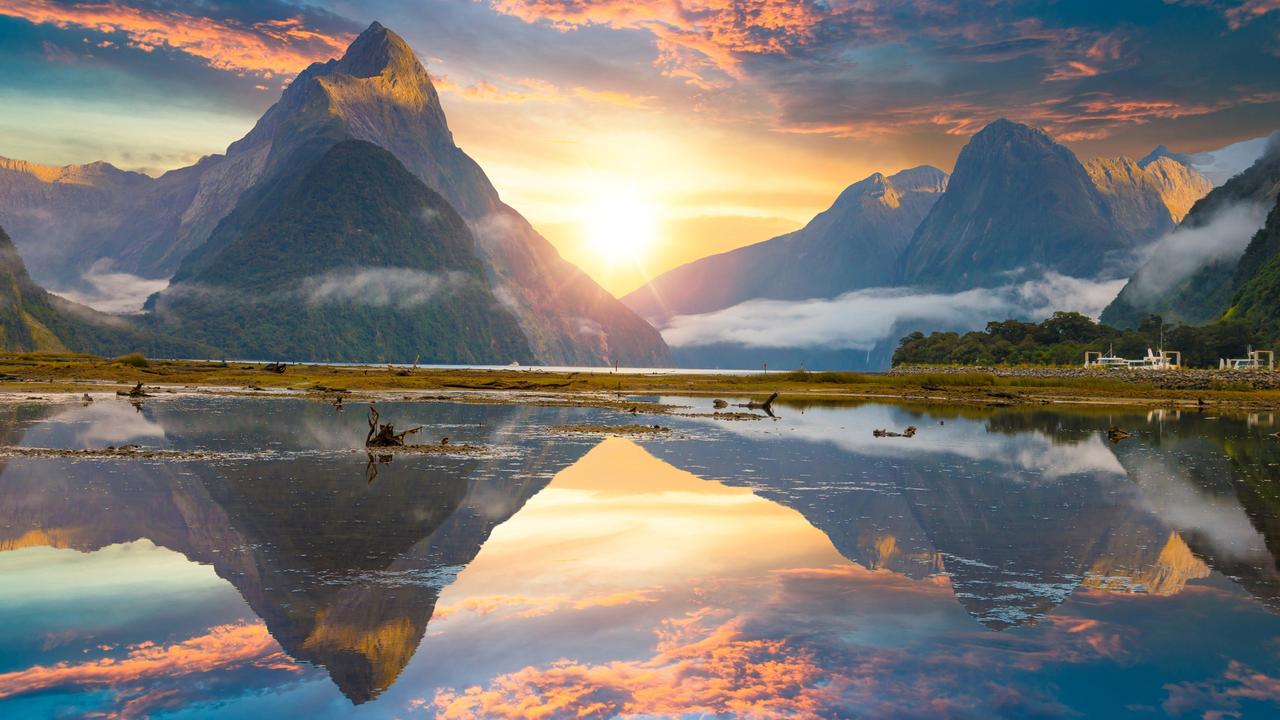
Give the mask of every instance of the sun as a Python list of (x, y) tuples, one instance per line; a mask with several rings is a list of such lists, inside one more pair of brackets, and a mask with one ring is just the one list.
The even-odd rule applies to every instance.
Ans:
[(617, 185), (598, 189), (583, 207), (581, 222), (584, 244), (609, 265), (625, 262), (638, 263), (645, 259), (657, 240), (658, 230), (658, 208), (653, 201), (636, 187), (628, 185)]

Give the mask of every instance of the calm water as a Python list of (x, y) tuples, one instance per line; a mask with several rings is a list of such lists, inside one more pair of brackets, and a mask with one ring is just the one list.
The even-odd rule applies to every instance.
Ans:
[[(273, 454), (191, 462), (22, 459), (0, 460), (0, 717), (645, 717), (1280, 717), (1280, 439), (1280, 418), (904, 407), (778, 407), (778, 421), (723, 422), (700, 418), (662, 418), (673, 434), (642, 440), (555, 437), (544, 428), (555, 423), (629, 423), (636, 418), (592, 409), (450, 404), (384, 404), (381, 414), (399, 426), (428, 425), (427, 438), (487, 444), (495, 451), (485, 458), (400, 456), (382, 465), (350, 450), (364, 439), (364, 413), (300, 401), (179, 398), (151, 400), (138, 411), (123, 401), (0, 409), (0, 444), (91, 449), (115, 444)], [(872, 438), (872, 428), (920, 427), (915, 438)], [(1136, 436), (1113, 447), (1100, 432), (1115, 422)]]

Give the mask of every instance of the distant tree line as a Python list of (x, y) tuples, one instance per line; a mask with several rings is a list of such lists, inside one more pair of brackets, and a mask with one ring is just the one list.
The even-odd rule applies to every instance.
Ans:
[(914, 332), (901, 339), (892, 359), (892, 364), (1011, 365), (1081, 365), (1086, 351), (1113, 352), (1119, 356), (1134, 359), (1143, 358), (1148, 348), (1156, 349), (1160, 344), (1163, 329), (1163, 349), (1181, 351), (1184, 366), (1217, 367), (1220, 358), (1243, 358), (1249, 349), (1274, 349), (1274, 339), (1260, 336), (1251, 323), (1225, 320), (1199, 326), (1167, 324), (1160, 316), (1150, 315), (1135, 329), (1123, 330), (1104, 325), (1076, 312), (1058, 312), (1040, 323), (1011, 320), (989, 322), (985, 330), (965, 333), (935, 332), (927, 336), (920, 332)]

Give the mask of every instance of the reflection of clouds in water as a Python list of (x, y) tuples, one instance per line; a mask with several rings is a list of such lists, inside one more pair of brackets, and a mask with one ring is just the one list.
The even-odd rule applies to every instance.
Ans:
[(1235, 495), (1223, 496), (1202, 491), (1188, 475), (1189, 471), (1184, 460), (1163, 457), (1143, 447), (1142, 452), (1126, 453), (1126, 464), (1131, 478), (1143, 489), (1140, 502), (1169, 526), (1204, 539), (1222, 558), (1251, 559), (1263, 562), (1272, 562), (1262, 537), (1255, 528)]
[(43, 422), (31, 428), (24, 436), (22, 441), (24, 445), (45, 446), (52, 444), (47, 440), (41, 439), (51, 435), (62, 437), (69, 433), (75, 445), (80, 447), (91, 448), (128, 443), (155, 445), (167, 437), (162, 425), (148, 417), (146, 410), (139, 412), (128, 402), (117, 400), (105, 400), (82, 406), (62, 407), (58, 412)]
[[(622, 658), (564, 659), (501, 673), (468, 688), (441, 688), (432, 696), (410, 698), (407, 706), (446, 718), (519, 718), (551, 716), (568, 709), (597, 708), (593, 716), (683, 716), (704, 715), (767, 718), (1069, 715), (1072, 711), (1043, 689), (1043, 682), (1021, 680), (1050, 666), (1108, 664), (1127, 657), (1135, 636), (1125, 628), (1103, 621), (1064, 616), (1053, 619), (1033, 633), (1002, 635), (996, 640), (977, 630), (955, 605), (945, 580), (914, 581), (888, 571), (871, 571), (856, 565), (782, 570), (757, 578), (753, 591), (719, 595), (709, 604), (673, 605), (652, 630), (655, 640), (648, 655)], [(532, 641), (557, 642), (537, 619), (505, 628)], [(919, 641), (933, 642), (929, 653), (917, 652)]]
[[(928, 416), (919, 417), (894, 406), (872, 404), (851, 408), (808, 408), (803, 413), (797, 408), (775, 407), (782, 418), (779, 422), (761, 421), (724, 422), (707, 418), (698, 420), (752, 440), (791, 439), (831, 444), (845, 451), (863, 456), (896, 459), (918, 458), (924, 455), (952, 455), (970, 460), (992, 462), (1050, 480), (1070, 475), (1093, 473), (1125, 474), (1125, 470), (1099, 434), (1092, 434), (1074, 443), (1057, 442), (1042, 432), (1032, 430), (1011, 434), (989, 431), (984, 423), (960, 418), (948, 419), (944, 426)], [(883, 428), (899, 431), (911, 424), (919, 426), (919, 433), (913, 438), (874, 438), (872, 429)]]

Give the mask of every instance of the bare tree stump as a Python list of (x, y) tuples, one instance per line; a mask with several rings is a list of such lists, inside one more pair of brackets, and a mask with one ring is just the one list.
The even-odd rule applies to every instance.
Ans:
[(406, 445), (405, 438), (409, 435), (419, 432), (423, 427), (419, 426), (396, 434), (393, 424), (379, 424), (380, 416), (374, 405), (370, 404), (368, 421), (369, 429), (366, 439), (366, 447), (400, 447)]

